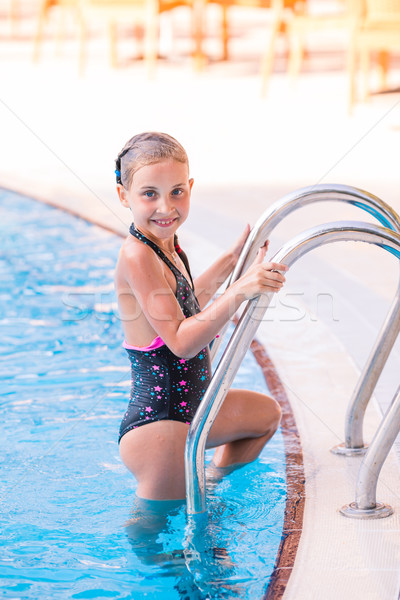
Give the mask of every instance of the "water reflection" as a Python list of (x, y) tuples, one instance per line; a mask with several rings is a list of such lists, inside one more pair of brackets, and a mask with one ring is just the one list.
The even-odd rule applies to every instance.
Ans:
[[(223, 542), (221, 536), (221, 525), (215, 522), (216, 513), (211, 509), (209, 512), (197, 515), (189, 515), (187, 519), (185, 542), (185, 554), (186, 566), (192, 574), (194, 582), (206, 598), (234, 598), (243, 597), (243, 590), (235, 581), (236, 568), (234, 562)], [(221, 509), (220, 514), (225, 512)]]
[[(152, 501), (136, 497), (133, 505), (131, 517), (124, 527), (131, 547), (136, 557), (143, 566), (143, 578), (148, 584), (150, 572), (149, 567), (156, 567), (158, 572), (153, 575), (158, 578), (174, 578), (173, 588), (176, 593), (174, 597), (184, 600), (205, 600), (209, 597), (200, 592), (191, 571), (187, 569), (183, 536), (185, 519), (185, 508), (186, 504), (185, 500), (167, 501)], [(164, 587), (164, 595), (166, 591)]]
[(210, 510), (205, 514), (186, 516), (186, 501), (152, 501), (136, 497), (130, 518), (125, 527), (126, 534), (135, 556), (143, 566), (143, 582), (148, 581), (152, 566), (157, 568), (157, 578), (173, 578), (177, 598), (191, 600), (204, 600), (214, 598), (232, 598), (243, 597), (244, 588), (235, 581), (236, 570), (235, 564), (224, 543), (224, 530), (221, 519), (226, 518), (226, 507), (223, 499), (210, 496)]

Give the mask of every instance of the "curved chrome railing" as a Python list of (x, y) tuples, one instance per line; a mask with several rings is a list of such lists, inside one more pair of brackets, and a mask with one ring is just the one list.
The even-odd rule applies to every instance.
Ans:
[(345, 442), (330, 449), (335, 454), (350, 456), (365, 454), (368, 447), (363, 440), (363, 426), (365, 411), (380, 376), (400, 331), (400, 281), (399, 286), (383, 325), (361, 374), (348, 406), (345, 419)]
[(351, 186), (339, 184), (318, 184), (318, 185), (301, 188), (284, 196), (267, 209), (256, 222), (246, 242), (244, 250), (232, 274), (230, 283), (235, 281), (253, 261), (260, 246), (266, 240), (273, 230), (283, 219), (296, 210), (314, 203), (330, 201), (343, 202), (362, 209), (373, 216), (385, 227), (400, 232), (400, 216), (386, 203), (378, 197), (364, 190)]
[[(265, 294), (249, 301), (234, 331), (189, 429), (185, 451), (185, 463), (187, 510), (190, 515), (206, 511), (205, 490), (204, 455), (207, 436), (221, 405), (260, 323), (271, 300), (273, 294)], [(400, 235), (386, 228), (359, 222), (336, 222), (315, 227), (295, 237), (281, 248), (272, 260), (290, 266), (302, 256), (315, 248), (328, 243), (340, 241), (362, 241), (380, 246), (400, 259)]]
[(390, 505), (376, 501), (376, 490), (380, 471), (400, 430), (400, 385), (391, 404), (384, 417), (364, 457), (359, 470), (356, 487), (355, 501), (343, 507), (340, 511), (344, 516), (362, 519), (387, 517), (394, 513)]
[[(262, 214), (251, 231), (228, 284), (229, 285), (238, 279), (247, 269), (253, 261), (259, 248), (282, 219), (294, 211), (315, 202), (328, 201), (344, 202), (362, 209), (372, 215), (383, 225), (394, 231), (400, 232), (400, 217), (391, 207), (378, 197), (363, 190), (350, 186), (335, 184), (321, 184), (302, 188), (285, 196), (270, 207)], [(400, 330), (400, 279), (398, 290), (350, 400), (345, 420), (345, 442), (332, 448), (332, 452), (349, 456), (363, 454), (366, 450), (363, 439), (363, 424), (365, 411)], [(211, 351), (212, 359), (216, 355), (226, 331), (227, 325), (220, 333), (219, 337), (214, 340)]]
[[(247, 239), (238, 261), (227, 285), (229, 286), (241, 276), (253, 262), (259, 249), (279, 223), (292, 212), (315, 202), (334, 201), (343, 202), (360, 208), (373, 216), (385, 227), (400, 232), (400, 216), (386, 203), (375, 195), (355, 187), (338, 184), (319, 184), (314, 186), (304, 187), (286, 195), (266, 209), (254, 225)], [(213, 359), (222, 341), (226, 328), (214, 342), (211, 353)]]

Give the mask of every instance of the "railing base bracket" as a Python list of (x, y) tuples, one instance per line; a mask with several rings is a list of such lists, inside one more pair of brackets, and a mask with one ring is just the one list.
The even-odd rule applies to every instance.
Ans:
[(349, 518), (364, 519), (371, 519), (384, 518), (388, 517), (394, 513), (393, 509), (390, 505), (383, 503), (377, 503), (374, 508), (367, 509), (363, 509), (359, 508), (355, 501), (349, 504), (342, 507), (339, 512), (344, 516)]
[(335, 446), (330, 450), (333, 454), (346, 456), (350, 457), (357, 456), (361, 456), (365, 454), (368, 448), (368, 444), (365, 444), (363, 447), (357, 448), (346, 447), (345, 443), (342, 443), (336, 446)]

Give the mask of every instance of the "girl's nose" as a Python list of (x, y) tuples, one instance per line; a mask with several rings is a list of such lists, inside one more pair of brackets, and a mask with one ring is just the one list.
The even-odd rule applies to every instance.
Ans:
[(160, 198), (158, 206), (158, 211), (167, 214), (169, 214), (173, 208), (173, 203), (172, 199), (168, 196), (161, 195)]

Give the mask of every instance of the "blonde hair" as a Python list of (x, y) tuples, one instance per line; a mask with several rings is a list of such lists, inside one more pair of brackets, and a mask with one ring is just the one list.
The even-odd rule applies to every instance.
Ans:
[(133, 137), (127, 142), (120, 152), (115, 162), (117, 183), (123, 185), (125, 189), (129, 189), (131, 185), (133, 176), (137, 170), (144, 166), (150, 165), (166, 159), (172, 159), (189, 166), (188, 155), (180, 143), (170, 135), (158, 132), (144, 132)]

